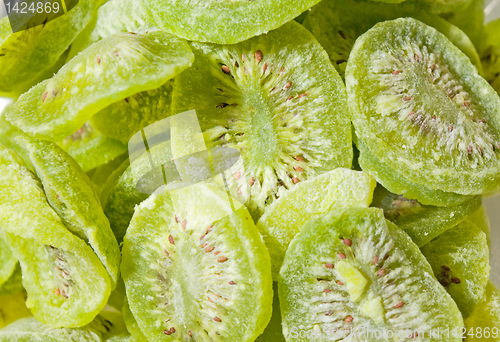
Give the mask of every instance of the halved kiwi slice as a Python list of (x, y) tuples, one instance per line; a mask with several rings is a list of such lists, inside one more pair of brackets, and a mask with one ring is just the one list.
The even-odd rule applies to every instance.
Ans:
[(225, 192), (215, 186), (201, 183), (189, 187), (167, 192), (162, 188), (138, 206), (124, 239), (123, 250), (122, 274), (125, 284), (130, 308), (143, 334), (151, 341), (170, 341), (174, 340), (191, 341), (254, 341), (263, 331), (271, 317), (272, 297), (271, 265), (269, 255), (247, 210), (243, 206), (236, 207)]
[(489, 251), (486, 234), (471, 222), (466, 220), (440, 235), (421, 248), (422, 252), (425, 256), (433, 269), (435, 276), (456, 302), (464, 318), (468, 318), (483, 296), (490, 274)]
[(48, 202), (70, 231), (90, 245), (107, 270), (112, 283), (112, 289), (117, 285), (120, 260), (120, 251), (115, 237), (101, 206), (96, 192), (89, 178), (74, 160), (54, 143), (27, 137), (20, 137), (16, 139), (26, 151), (35, 169), (37, 176), (41, 181)]
[(415, 200), (408, 199), (402, 196), (391, 193), (379, 184), (375, 190), (371, 206), (383, 209), (385, 217), (394, 223), (408, 234), (416, 245), (420, 247), (424, 245), (447, 230), (452, 228), (478, 210), (482, 204), (482, 200), (481, 196), (475, 196), (470, 200), (456, 206), (444, 207), (440, 207), (424, 205)]
[(335, 1), (324, 1), (312, 8), (307, 18), (304, 22), (304, 26), (311, 31), (328, 53), (332, 63), (343, 78), (351, 50), (357, 38), (371, 28), (377, 23), (402, 17), (413, 17), (433, 27), (442, 33), (468, 56), (476, 67), (481, 71), (481, 63), (477, 52), (473, 44), (467, 36), (458, 28), (436, 15), (428, 14), (410, 3), (398, 4), (386, 4), (361, 0), (339, 0)]
[(271, 0), (255, 1), (240, 0), (228, 2), (228, 1), (211, 0), (203, 2), (198, 2), (166, 0), (161, 2), (150, 0), (144, 1), (158, 24), (161, 29), (172, 33), (187, 40), (225, 44), (234, 44), (265, 33), (280, 27), (316, 4), (320, 0), (284, 0), (277, 3)]
[(490, 280), (486, 286), (486, 290), (480, 303), (475, 308), (472, 314), (465, 322), (466, 334), (465, 342), (483, 342), (485, 341), (496, 342), (500, 341), (500, 292), (494, 283)]
[(481, 50), (481, 58), (483, 66), (485, 72), (485, 76), (486, 80), (490, 83), (497, 92), (500, 93), (500, 19), (499, 19), (488, 24), (485, 29), (486, 33), (486, 37), (485, 41)]
[(193, 60), (193, 56), (186, 42), (161, 31), (144, 34), (117, 34), (106, 38), (94, 44), (62, 67), (54, 77), (39, 84), (20, 97), (6, 113), (6, 119), (29, 135), (51, 141), (58, 141), (74, 133), (97, 112), (110, 104), (142, 91), (159, 87), (189, 66)]
[(270, 206), (259, 220), (257, 226), (271, 255), (273, 278), (277, 281), (282, 263), (289, 245), (292, 240), (306, 222), (336, 208), (359, 207), (368, 207), (372, 201), (373, 191), (376, 185), (374, 178), (364, 172), (354, 171), (348, 169), (338, 168), (300, 183), (282, 196)]
[(88, 341), (103, 342), (116, 335), (121, 334), (126, 331), (121, 314), (117, 312), (108, 311), (104, 311), (91, 322), (84, 326), (70, 329), (64, 328), (55, 328), (39, 322), (33, 317), (23, 318), (9, 325), (0, 331), (0, 342), (25, 342), (40, 341), (49, 342)]
[(254, 218), (258, 219), (267, 207), (289, 189), (302, 181), (338, 167), (352, 167), (351, 128), (347, 117), (344, 85), (322, 48), (310, 33), (299, 24), (293, 21), (278, 29), (236, 45), (191, 44), (196, 57), (194, 65), (175, 79), (172, 113), (180, 113), (192, 109), (196, 110), (207, 147), (226, 146), (237, 149), (241, 155), (240, 160), (225, 173), (232, 196), (245, 203)]
[[(279, 291), (283, 320), (284, 334), (288, 341), (312, 341), (351, 340), (367, 341), (386, 340), (411, 340), (415, 338), (427, 341), (461, 341), (460, 338), (429, 337), (429, 331), (436, 329), (460, 329), (463, 325), (463, 320), (456, 304), (432, 274), (432, 269), (418, 248), (404, 232), (385, 219), (382, 210), (374, 208), (351, 208), (331, 212), (307, 223), (292, 242), (287, 252), (283, 266), (280, 272)], [(363, 335), (363, 328), (366, 334), (392, 331), (393, 338), (379, 338)], [(423, 331), (427, 332), (425, 337), (421, 335)]]
[(406, 18), (379, 23), (358, 39), (351, 53), (346, 72), (346, 81), (353, 122), (357, 136), (377, 159), (412, 182), (431, 189), (467, 195), (479, 195), (500, 188), (500, 116), (498, 110), (500, 106), (500, 98), (493, 88), (478, 73), (467, 57), (444, 36), (433, 28), (411, 18)]
[(15, 33), (11, 29), (8, 16), (0, 19), (0, 92), (12, 92), (22, 84), (33, 81), (53, 66), (69, 47), (71, 43), (90, 21), (98, 8), (105, 1), (101, 0), (80, 0), (73, 9), (66, 14), (44, 24)]
[(69, 232), (59, 217), (48, 204), (41, 186), (13, 153), (2, 147), (0, 151), (0, 185), (2, 189), (0, 196), (0, 219), (7, 243), (20, 263), (22, 270), (23, 284), (28, 293), (27, 306), (38, 320), (55, 327), (76, 327), (89, 323), (105, 305), (110, 293), (111, 286), (108, 274), (93, 250), (83, 240)]

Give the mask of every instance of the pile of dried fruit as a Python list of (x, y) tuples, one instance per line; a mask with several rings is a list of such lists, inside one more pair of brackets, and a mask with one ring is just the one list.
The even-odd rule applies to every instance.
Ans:
[(0, 21), (0, 94), (15, 100), (0, 116), (0, 328), (0, 341), (262, 341), (500, 341), (500, 292), (490, 280), (489, 221), (481, 200), (500, 191), (500, 20), (483, 26), (483, 0), (299, 0), (209, 1), (139, 0), (81, 0), (67, 14), (54, 18), (44, 12), (34, 15), (38, 25), (13, 34), (8, 16)]

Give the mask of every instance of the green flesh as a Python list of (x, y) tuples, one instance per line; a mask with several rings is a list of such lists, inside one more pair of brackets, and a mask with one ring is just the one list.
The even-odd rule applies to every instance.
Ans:
[[(421, 329), (461, 329), (463, 321), (459, 311), (452, 299), (434, 277), (430, 266), (416, 246), (404, 232), (384, 218), (382, 210), (373, 208), (357, 208), (329, 213), (306, 224), (291, 244), (280, 273), (279, 291), (285, 337), (290, 341), (332, 341), (332, 336), (317, 339), (314, 334), (335, 334), (335, 330), (347, 340), (372, 341), (377, 339), (346, 337), (357, 328), (367, 328), (370, 332), (383, 329), (393, 331), (394, 336), (405, 335), (409, 341), (410, 330)], [(426, 338), (425, 341), (462, 341), (458, 338)], [(349, 239), (353, 246), (346, 245), (343, 239)]]
[[(465, 55), (434, 29), (410, 18), (379, 23), (357, 40), (348, 63), (346, 78), (350, 106), (358, 138), (365, 143), (376, 158), (411, 181), (429, 188), (466, 195), (481, 194), (496, 190), (500, 185), (500, 111), (500, 97), (488, 83), (479, 76), (476, 69)], [(386, 39), (389, 33), (392, 39)]]
[(487, 243), (486, 234), (468, 220), (466, 220), (455, 227), (445, 232), (421, 248), (422, 252), (430, 263), (436, 277), (445, 288), (457, 304), (465, 320), (470, 315), (483, 296), (490, 274), (489, 251)]
[(196, 58), (194, 66), (175, 79), (173, 102), (173, 114), (195, 109), (208, 147), (225, 146), (237, 149), (241, 154), (241, 159), (225, 173), (231, 194), (247, 206), (256, 221), (267, 207), (285, 192), (297, 183), (338, 167), (351, 167), (352, 153), (350, 126), (347, 118), (344, 87), (340, 78), (331, 65), (325, 52), (308, 31), (293, 21), (278, 29), (236, 45), (226, 46), (192, 43)]
[(12, 33), (8, 18), (4, 17), (0, 22), (0, 92), (16, 92), (30, 81), (32, 83), (48, 72), (57, 62), (68, 48), (77, 35), (82, 31), (102, 3), (102, 0), (81, 0), (70, 12), (45, 24), (16, 33)]
[[(92, 175), (88, 177), (91, 179), (92, 184), (98, 195), (102, 206), (104, 207), (106, 199), (105, 197), (103, 201), (103, 192), (107, 191), (106, 185), (111, 176), (122, 164), (128, 160), (128, 154), (122, 154), (116, 158), (96, 168)], [(114, 177), (114, 181), (118, 180)]]
[(477, 196), (470, 200), (459, 205), (448, 207), (439, 207), (423, 205), (415, 200), (410, 200), (404, 197), (391, 193), (381, 186), (378, 185), (374, 193), (372, 206), (383, 209), (385, 217), (390, 220), (407, 233), (416, 245), (420, 247), (424, 245), (439, 235), (458, 224), (480, 208), (482, 201), (481, 197)]
[(90, 247), (82, 240), (69, 232), (59, 217), (48, 204), (40, 184), (34, 178), (19, 162), (16, 157), (3, 147), (0, 151), (0, 184), (2, 191), (0, 198), (0, 219), (5, 235), (5, 239), (21, 265), (23, 277), (23, 284), (28, 294), (27, 304), (34, 316), (42, 322), (57, 327), (74, 327), (89, 323), (104, 306), (110, 293), (110, 282), (108, 274)]
[(76, 38), (72, 44), (68, 59), (69, 60), (94, 43), (108, 36), (121, 32), (126, 32), (143, 33), (156, 30), (154, 21), (148, 11), (144, 6), (141, 1), (133, 0), (110, 0), (100, 7), (97, 14), (87, 26)]
[[(271, 317), (272, 295), (272, 286), (269, 255), (248, 212), (244, 207), (234, 208), (226, 193), (211, 185), (200, 184), (169, 192), (159, 191), (138, 206), (124, 240), (122, 272), (126, 287), (130, 308), (142, 332), (151, 341), (189, 340), (189, 331), (195, 341), (254, 341), (263, 331)], [(167, 335), (171, 328), (175, 329), (174, 333)], [(144, 298), (150, 298), (145, 303)]]
[(384, 4), (376, 2), (353, 0), (339, 0), (335, 1), (323, 1), (312, 9), (303, 25), (316, 37), (328, 53), (332, 63), (340, 74), (344, 77), (347, 61), (356, 39), (378, 23), (388, 20), (404, 17), (413, 17), (435, 28), (446, 36), (449, 40), (463, 51), (477, 68), (482, 71), (481, 64), (478, 54), (473, 44), (467, 36), (459, 29), (445, 20), (435, 15), (429, 14), (417, 9), (412, 5), (407, 3), (401, 4)]
[(54, 143), (24, 137), (17, 139), (26, 151), (36, 171), (37, 177), (41, 180), (48, 202), (71, 232), (88, 243), (92, 248), (107, 270), (112, 283), (112, 289), (117, 284), (120, 260), (120, 251), (115, 237), (101, 207), (97, 194), (92, 185), (91, 181), (74, 160)]
[(279, 300), (278, 289), (278, 284), (275, 282), (273, 285), (274, 292), (273, 297), (272, 315), (271, 320), (264, 331), (255, 341), (258, 342), (286, 342), (282, 332), (281, 313)]
[(472, 223), (483, 231), (486, 235), (488, 243), (488, 246), (491, 253), (491, 231), (490, 222), (486, 212), (485, 206), (481, 206), (478, 210), (467, 218)]
[[(26, 306), (25, 301), (26, 299), (25, 295), (26, 295), (25, 291), (20, 291), (9, 295), (0, 295), (0, 300), (2, 304), (0, 308), (0, 329), (1, 329), (17, 320), (24, 317), (31, 316), (31, 312), (29, 310)], [(0, 336), (0, 342), (2, 340)], [(1, 330), (0, 331), (1, 336)]]
[[(0, 144), (16, 153), (23, 161), (30, 170), (33, 170), (33, 166), (32, 166), (26, 153), (14, 140), (17, 136), (24, 135), (22, 131), (11, 125), (5, 118), (4, 111), (0, 115)], [(10, 105), (6, 107), (8, 109)]]
[(203, 1), (190, 1), (184, 0), (180, 1), (168, 0), (159, 2), (154, 0), (146, 0), (145, 2), (160, 28), (175, 35), (192, 41), (207, 42), (222, 44), (234, 44), (265, 33), (282, 26), (316, 4), (320, 0), (286, 0), (280, 1), (278, 7), (276, 2), (271, 0), (248, 1), (244, 0), (226, 1), (213, 0)]
[(485, 34), (484, 19), (485, 0), (469, 0), (469, 5), (462, 9), (452, 10), (451, 12), (439, 14), (444, 18), (454, 25), (464, 31), (479, 51), (484, 41)]
[(17, 264), (17, 260), (3, 236), (3, 234), (0, 227), (0, 288), (6, 283), (13, 274), (15, 270)]
[(16, 263), (15, 267), (13, 271), (7, 281), (4, 282), (0, 287), (0, 296), (7, 296), (15, 294), (19, 292), (23, 291), (22, 278), (22, 272), (19, 263)]
[(49, 141), (58, 141), (72, 134), (85, 124), (93, 115), (109, 105), (139, 92), (159, 87), (189, 66), (194, 59), (187, 43), (166, 33), (155, 32), (146, 34), (117, 34), (106, 38), (94, 44), (62, 67), (54, 77), (39, 84), (21, 96), (5, 115), (7, 119), (26, 133)]
[(271, 255), (273, 276), (274, 280), (278, 279), (280, 269), (287, 249), (292, 240), (306, 222), (334, 209), (353, 207), (368, 207), (372, 201), (373, 191), (376, 185), (375, 180), (366, 173), (340, 168), (302, 182), (286, 193), (270, 206), (262, 217), (258, 220), (257, 226)]
[(454, 11), (462, 11), (466, 9), (469, 4), (470, 6), (472, 0), (410, 0), (409, 3), (414, 3), (418, 7), (428, 12), (437, 14)]
[(109, 162), (119, 156), (125, 153), (127, 149), (126, 145), (119, 141), (108, 137), (100, 133), (92, 126), (90, 122), (86, 122), (84, 125), (71, 135), (58, 142), (58, 145), (72, 157), (80, 166), (85, 172), (92, 170)]
[(372, 175), (379, 183), (392, 192), (403, 196), (406, 198), (418, 200), (422, 204), (441, 207), (456, 206), (471, 200), (475, 197), (473, 196), (467, 196), (439, 190), (434, 190), (420, 184), (416, 184), (383, 163), (375, 157), (361, 140), (357, 139), (357, 147), (359, 148), (360, 154), (358, 161), (362, 170)]
[(125, 297), (125, 301), (122, 310), (123, 318), (125, 322), (127, 329), (133, 337), (135, 341), (136, 342), (148, 342), (148, 340), (144, 335), (140, 329), (130, 309), (127, 299)]
[(65, 328), (55, 328), (42, 324), (32, 317), (24, 318), (19, 320), (0, 330), (0, 342), (85, 342), (89, 341), (96, 342), (102, 342), (106, 341), (111, 337), (122, 333), (126, 330), (121, 315), (116, 312), (108, 312), (104, 311), (91, 322), (85, 326), (71, 329)]
[(491, 84), (496, 91), (500, 94), (500, 19), (499, 19), (488, 24), (485, 29), (486, 31), (486, 39), (483, 45), (481, 52), (481, 57), (485, 73), (485, 77), (487, 81)]
[[(496, 342), (500, 341), (500, 315), (500, 292), (493, 282), (489, 281), (482, 299), (480, 303), (477, 305), (472, 314), (465, 322), (465, 326), (468, 333), (470, 332), (470, 329), (474, 329), (471, 334), (466, 335), (465, 342)], [(484, 331), (490, 331), (490, 337), (485, 337)], [(481, 330), (481, 337), (477, 332)]]

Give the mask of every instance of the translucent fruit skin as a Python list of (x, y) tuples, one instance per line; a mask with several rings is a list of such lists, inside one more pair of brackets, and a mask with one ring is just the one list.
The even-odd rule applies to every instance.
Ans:
[(6, 114), (7, 120), (28, 134), (45, 140), (59, 141), (74, 133), (98, 111), (115, 102), (142, 91), (157, 88), (191, 65), (193, 56), (186, 42), (163, 32), (154, 32), (145, 34), (117, 34), (106, 38), (94, 44), (62, 67), (54, 77), (39, 84), (21, 96)]
[(467, 219), (453, 228), (445, 232), (421, 248), (421, 250), (430, 264), (436, 277), (447, 290), (458, 306), (465, 320), (472, 312), (483, 296), (490, 274), (489, 250), (487, 242), (486, 234)]
[[(472, 314), (464, 323), (468, 333), (472, 328), (474, 332), (470, 335), (466, 335), (465, 342), (496, 342), (500, 341), (500, 336), (496, 333), (497, 337), (493, 337), (494, 335), (490, 334), (490, 337), (485, 337), (484, 332), (488, 330), (492, 333), (492, 329), (496, 328), (500, 330), (500, 292), (493, 282), (489, 281), (482, 299), (475, 308)], [(481, 336), (476, 332), (481, 331), (482, 332)]]
[(352, 151), (351, 130), (348, 119), (344, 84), (332, 66), (325, 52), (311, 34), (298, 23), (291, 21), (278, 29), (235, 45), (223, 45), (191, 43), (196, 57), (194, 65), (175, 79), (172, 108), (173, 114), (195, 109), (207, 147), (221, 146), (235, 148), (241, 153), (241, 159), (225, 173), (231, 195), (246, 205), (255, 221), (262, 215), (266, 208), (286, 191), (302, 181), (339, 167), (350, 168), (352, 163)]
[(375, 180), (366, 173), (339, 168), (300, 183), (282, 196), (268, 208), (265, 213), (259, 220), (257, 225), (271, 256), (273, 276), (274, 280), (278, 279), (281, 266), (287, 249), (294, 236), (299, 233), (303, 225), (309, 220), (314, 219), (327, 212), (336, 209), (352, 207), (368, 207), (372, 201), (373, 191), (376, 185)]
[(36, 171), (37, 177), (41, 180), (48, 202), (71, 232), (87, 242), (92, 248), (107, 270), (112, 282), (112, 288), (115, 288), (118, 278), (120, 259), (120, 252), (118, 244), (100, 204), (97, 194), (89, 178), (71, 157), (53, 143), (26, 137), (17, 139), (26, 151)]
[(5, 239), (21, 264), (24, 286), (28, 294), (26, 305), (37, 319), (46, 324), (56, 327), (74, 327), (87, 324), (98, 314), (105, 305), (111, 289), (110, 279), (105, 269), (91, 248), (83, 240), (69, 232), (59, 217), (49, 205), (41, 187), (32, 174), (20, 164), (19, 158), (1, 146), (0, 151), (0, 185), (2, 189), (0, 196), (0, 219), (5, 235)]
[[(287, 252), (283, 266), (280, 272), (279, 291), (283, 322), (283, 331), (287, 341), (330, 341), (335, 331), (348, 334), (353, 330), (365, 328), (373, 331), (382, 329), (391, 330), (397, 337), (399, 333), (410, 336), (415, 329), (460, 329), (463, 325), (462, 317), (455, 303), (433, 276), (432, 269), (418, 248), (404, 232), (384, 218), (382, 210), (373, 208), (351, 208), (331, 212), (307, 223), (292, 242)], [(461, 338), (438, 336), (424, 339), (428, 341), (461, 341)], [(353, 301), (351, 292), (356, 290), (362, 296)], [(352, 267), (350, 272), (343, 271), (339, 265)], [(376, 340), (369, 337), (358, 337), (362, 341)], [(321, 333), (329, 337), (316, 337)]]
[[(124, 240), (123, 251), (122, 276), (125, 282), (130, 308), (141, 330), (150, 341), (167, 341), (188, 339), (190, 332), (196, 340), (207, 341), (214, 339), (222, 341), (253, 341), (260, 335), (271, 318), (272, 296), (272, 286), (269, 255), (247, 210), (228, 198), (227, 193), (211, 185), (199, 184), (191, 187), (163, 193), (159, 191), (138, 206)], [(151, 300), (144, 301), (145, 296)]]
[[(500, 184), (500, 150), (499, 146), (500, 134), (500, 98), (494, 90), (478, 73), (467, 57), (436, 30), (414, 19), (404, 18), (378, 24), (358, 39), (351, 53), (346, 72), (346, 81), (352, 118), (358, 137), (379, 160), (411, 181), (429, 188), (466, 195), (483, 194), (498, 188)], [(456, 81), (461, 89), (457, 95), (449, 95), (434, 69)], [(398, 53), (389, 58), (389, 51)], [(387, 34), (391, 35), (392, 39), (387, 39)], [(397, 89), (404, 84), (404, 89)]]
[(416, 245), (421, 247), (448, 229), (452, 228), (465, 219), (469, 219), (471, 214), (477, 212), (483, 202), (481, 196), (477, 196), (470, 200), (459, 205), (447, 207), (440, 207), (423, 205), (415, 200), (409, 200), (403, 197), (391, 193), (378, 184), (374, 194), (373, 202), (371, 206), (383, 209), (385, 217), (390, 220), (407, 233)]
[(282, 26), (320, 1), (316, 0), (301, 0), (295, 1), (289, 0), (279, 1), (279, 8), (273, 0), (254, 1), (250, 2), (241, 0), (230, 2), (224, 2), (213, 0), (202, 2), (195, 2), (184, 0), (179, 2), (170, 0), (160, 2), (153, 0), (146, 0), (146, 4), (155, 18), (159, 28), (172, 33), (187, 40), (225, 44), (234, 44), (265, 33)]

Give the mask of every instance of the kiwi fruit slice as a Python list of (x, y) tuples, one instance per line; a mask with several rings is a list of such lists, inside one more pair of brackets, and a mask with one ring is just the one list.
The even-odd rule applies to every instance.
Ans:
[(41, 181), (48, 202), (70, 231), (90, 245), (107, 270), (112, 283), (112, 289), (117, 285), (120, 260), (120, 251), (115, 237), (100, 204), (97, 194), (90, 180), (74, 160), (54, 143), (27, 137), (16, 138), (26, 151), (36, 171), (36, 175)]
[[(16, 293), (8, 295), (0, 295), (0, 300), (2, 304), (0, 308), (0, 329), (8, 325), (21, 318), (31, 316), (31, 311), (27, 308), (25, 303), (26, 299), (26, 295), (25, 291), (20, 291)], [(2, 339), (0, 336), (0, 342)], [(1, 329), (0, 332), (1, 335)]]
[(149, 31), (158, 30), (150, 13), (141, 1), (129, 0), (110, 0), (100, 7), (96, 14), (85, 28), (75, 39), (72, 43), (68, 58), (68, 61), (94, 43), (108, 36), (121, 32), (145, 33)]
[(148, 340), (144, 335), (140, 329), (132, 313), (128, 304), (128, 301), (125, 296), (125, 299), (122, 311), (124, 321), (128, 331), (132, 335), (135, 342), (148, 342)]
[[(5, 118), (5, 111), (0, 114), (0, 145), (5, 147), (14, 152), (18, 156), (22, 159), (28, 169), (33, 170), (33, 167), (25, 151), (15, 142), (15, 138), (20, 135), (24, 135), (24, 133), (16, 127), (11, 125)], [(6, 110), (11, 106), (12, 105), (7, 105)]]
[[(431, 189), (467, 195), (478, 195), (498, 189), (500, 185), (500, 120), (498, 116), (500, 98), (491, 86), (478, 73), (467, 57), (444, 36), (433, 28), (411, 18), (406, 18), (380, 23), (358, 38), (351, 53), (346, 71), (346, 82), (353, 122), (358, 139), (363, 142), (377, 159), (412, 182)], [(387, 33), (393, 38), (387, 40)]]
[(459, 28), (466, 33), (475, 46), (479, 50), (484, 42), (485, 33), (485, 27), (484, 22), (485, 18), (484, 14), (485, 4), (485, 0), (473, 0), (469, 1), (469, 5), (464, 8), (453, 9), (445, 13), (441, 13), (440, 16)]
[(421, 8), (427, 12), (437, 14), (446, 13), (454, 11), (462, 11), (466, 9), (474, 0), (409, 0), (409, 3), (414, 3)]
[(0, 331), (0, 342), (25, 342), (38, 341), (51, 342), (88, 341), (103, 342), (116, 335), (126, 332), (121, 313), (109, 311), (103, 311), (91, 322), (85, 326), (74, 328), (55, 328), (44, 324), (38, 321), (33, 317), (23, 318), (9, 325)]
[(266, 207), (270, 205), (286, 191), (302, 181), (338, 167), (351, 167), (352, 160), (351, 129), (347, 117), (344, 85), (324, 51), (311, 34), (298, 23), (291, 21), (278, 29), (236, 45), (191, 44), (196, 57), (194, 65), (175, 79), (172, 112), (178, 114), (195, 108), (207, 147), (226, 146), (239, 150), (241, 159), (224, 174), (232, 196), (244, 203), (256, 221), (263, 214)]
[(0, 196), (0, 217), (5, 240), (21, 264), (23, 284), (28, 294), (27, 306), (38, 320), (55, 327), (74, 327), (88, 324), (105, 305), (111, 289), (111, 284), (108, 274), (93, 250), (84, 241), (69, 231), (47, 201), (41, 185), (29, 171), (22, 165), (22, 161), (10, 151), (0, 147), (0, 185), (2, 189)]
[(271, 0), (266, 0), (257, 2), (247, 1), (224, 2), (213, 0), (197, 3), (186, 1), (178, 2), (171, 0), (159, 2), (152, 0), (146, 0), (145, 3), (154, 17), (157, 24), (161, 29), (191, 41), (206, 42), (222, 44), (235, 44), (256, 36), (264, 34), (280, 27), (316, 4), (320, 0), (288, 0), (280, 1), (279, 6)]
[(365, 173), (342, 168), (338, 168), (300, 183), (282, 196), (270, 206), (259, 220), (257, 226), (271, 255), (273, 278), (277, 281), (279, 273), (287, 248), (294, 237), (308, 220), (315, 218), (335, 208), (358, 207), (368, 207), (372, 200), (373, 193), (376, 183), (373, 177)]
[(286, 341), (283, 335), (282, 328), (281, 312), (280, 307), (278, 291), (278, 285), (276, 281), (273, 285), (274, 294), (273, 295), (272, 315), (270, 321), (263, 333), (254, 341), (259, 342), (284, 342)]
[(102, 197), (102, 193), (106, 184), (111, 176), (128, 158), (128, 154), (122, 154), (116, 158), (96, 168), (92, 175), (89, 177), (100, 199), (101, 205), (104, 206), (104, 203)]
[(76, 37), (87, 25), (99, 7), (105, 1), (101, 0), (81, 0), (73, 9), (66, 14), (44, 24), (15, 33), (11, 29), (8, 17), (1, 18), (0, 24), (0, 92), (12, 92), (28, 82), (32, 83), (49, 69), (54, 66)]
[(417, 338), (427, 341), (462, 341), (458, 338), (427, 337), (417, 336), (415, 330), (460, 329), (464, 324), (458, 307), (433, 275), (432, 269), (418, 248), (404, 232), (385, 218), (382, 210), (375, 208), (350, 208), (331, 212), (307, 223), (291, 243), (280, 272), (279, 291), (283, 322), (283, 331), (287, 341), (304, 341), (359, 340), (370, 341), (381, 340), (363, 335), (363, 329), (368, 332), (376, 330), (392, 331), (395, 341), (399, 335), (403, 341)]
[[(496, 342), (500, 341), (500, 292), (494, 283), (490, 280), (487, 284), (485, 292), (481, 300), (477, 305), (469, 318), (465, 320), (465, 325), (466, 331), (465, 338), (465, 342), (483, 342), (485, 341)], [(489, 337), (485, 335), (486, 331), (489, 331)]]
[(396, 19), (402, 17), (413, 17), (435, 28), (442, 33), (468, 56), (474, 65), (481, 71), (481, 64), (478, 53), (469, 38), (458, 28), (436, 15), (429, 14), (408, 3), (398, 4), (388, 4), (363, 0), (339, 0), (335, 1), (324, 1), (312, 8), (308, 17), (304, 22), (304, 26), (311, 31), (328, 53), (332, 63), (343, 78), (349, 57), (351, 51), (356, 39), (379, 22)]
[(151, 341), (191, 340), (204, 341), (253, 341), (260, 335), (271, 318), (272, 298), (271, 268), (269, 255), (247, 210), (214, 185), (200, 183), (191, 186), (167, 192), (164, 186), (137, 207), (124, 239), (123, 248), (122, 276), (125, 282), (130, 309), (144, 335)]
[(481, 196), (476, 196), (472, 199), (459, 205), (448, 207), (440, 207), (424, 205), (415, 200), (408, 199), (402, 196), (391, 193), (380, 185), (377, 185), (373, 197), (372, 207), (377, 207), (383, 209), (386, 218), (394, 223), (408, 234), (416, 245), (420, 247), (426, 244), (434, 238), (449, 229), (452, 228), (475, 212), (481, 207), (482, 201)]
[(106, 136), (95, 129), (90, 122), (86, 122), (85, 124), (72, 134), (65, 138), (57, 142), (59, 146), (71, 156), (80, 166), (85, 172), (87, 172), (105, 164), (123, 154), (127, 151), (127, 146), (119, 141)]
[(481, 206), (478, 210), (468, 217), (466, 218), (472, 223), (483, 231), (486, 234), (488, 245), (491, 253), (491, 230), (490, 223), (486, 210), (485, 206)]
[(17, 264), (17, 260), (4, 238), (0, 227), (0, 287), (6, 282), (7, 282), (14, 272)]
[(476, 305), (481, 300), (490, 276), (489, 249), (487, 243), (486, 234), (471, 222), (466, 220), (440, 235), (421, 248), (422, 252), (430, 263), (436, 277), (458, 305), (464, 319), (470, 316)]
[(142, 91), (157, 88), (191, 65), (193, 56), (186, 42), (163, 32), (154, 32), (145, 34), (122, 33), (110, 36), (94, 44), (64, 65), (54, 77), (40, 83), (21, 96), (6, 113), (7, 120), (28, 134), (45, 140), (58, 141), (74, 133), (97, 112), (110, 104)]
[[(23, 291), (22, 278), (22, 273), (21, 268), (19, 263), (16, 263), (15, 267), (10, 276), (5, 282), (0, 285), (0, 296), (6, 296), (14, 294)], [(3, 238), (6, 244), (5, 238)]]
[(481, 59), (485, 73), (485, 77), (487, 81), (491, 84), (496, 91), (500, 94), (500, 19), (499, 19), (488, 24), (485, 29), (486, 33), (486, 37), (485, 41), (481, 50)]

